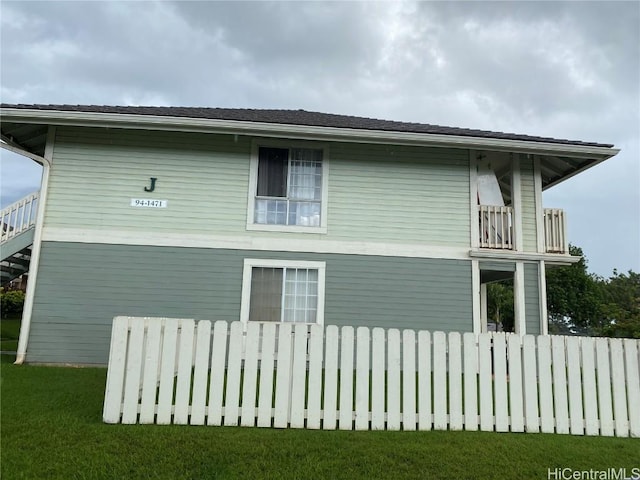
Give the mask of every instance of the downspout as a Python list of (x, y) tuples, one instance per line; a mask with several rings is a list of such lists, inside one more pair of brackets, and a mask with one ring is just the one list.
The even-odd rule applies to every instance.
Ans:
[(24, 363), (29, 336), (36, 284), (41, 250), (41, 244), (50, 171), (52, 165), (53, 151), (56, 127), (49, 126), (47, 134), (47, 138), (44, 155), (43, 157), (12, 147), (7, 149), (19, 154), (24, 155), (42, 164), (43, 168), (38, 208), (36, 219), (33, 244), (29, 269), (29, 275), (22, 318), (17, 352), (15, 364), (19, 365)]

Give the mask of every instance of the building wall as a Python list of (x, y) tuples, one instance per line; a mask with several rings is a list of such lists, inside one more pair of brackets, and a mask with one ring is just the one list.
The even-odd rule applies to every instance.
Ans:
[[(59, 127), (56, 134), (45, 228), (140, 232), (149, 231), (281, 238), (283, 234), (246, 230), (250, 156), (252, 139), (244, 136), (88, 128)], [(286, 238), (413, 244), (466, 247), (470, 244), (469, 183), (468, 151), (463, 150), (397, 146), (331, 143), (328, 150), (329, 163), (328, 234), (286, 234)], [(148, 198), (168, 200), (168, 208), (158, 209), (129, 207), (130, 198)], [(151, 177), (158, 178), (154, 193), (143, 192)]]
[(540, 311), (539, 288), (539, 281), (538, 276), (539, 268), (537, 263), (524, 263), (524, 277), (525, 299), (525, 315), (526, 333), (536, 335), (540, 334)]
[(525, 251), (533, 252), (537, 251), (536, 209), (535, 208), (535, 196), (534, 177), (533, 160), (521, 154), (520, 159), (521, 183), (522, 210), (523, 247)]
[(275, 252), (54, 242), (44, 242), (43, 246), (27, 354), (27, 362), (102, 364), (107, 363), (112, 319), (116, 315), (155, 316), (234, 321), (239, 319), (244, 258), (326, 261), (325, 310), (325, 325), (358, 325), (451, 331), (472, 331), (471, 262), (458, 260), (402, 258), (350, 255)]

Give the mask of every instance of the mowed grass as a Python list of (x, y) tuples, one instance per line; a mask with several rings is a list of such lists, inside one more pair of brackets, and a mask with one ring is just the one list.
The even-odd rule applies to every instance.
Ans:
[(217, 479), (253, 478), (332, 479), (456, 478), (460, 479), (547, 478), (547, 469), (559, 467), (580, 470), (627, 467), (628, 471), (637, 466), (640, 458), (640, 440), (541, 434), (512, 434), (481, 432), (364, 432), (285, 430), (252, 428), (134, 425), (104, 425), (101, 420), (106, 370), (98, 368), (71, 368), (11, 365), (12, 357), (3, 355), (1, 367), (1, 475), (3, 479)]
[(0, 321), (0, 351), (9, 351), (16, 352), (19, 336), (21, 319), (19, 315), (18, 317), (12, 317), (2, 318)]

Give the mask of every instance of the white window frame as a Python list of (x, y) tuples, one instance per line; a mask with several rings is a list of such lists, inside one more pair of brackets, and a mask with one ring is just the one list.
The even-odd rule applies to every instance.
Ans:
[[(253, 267), (275, 268), (288, 268), (313, 269), (318, 271), (318, 282), (317, 303), (316, 320), (315, 324), (324, 325), (325, 282), (326, 262), (316, 261), (303, 261), (262, 259), (246, 258), (244, 261), (241, 302), (240, 319), (244, 325), (245, 331), (249, 320), (252, 275), (252, 271)], [(254, 323), (274, 323), (281, 324), (286, 322), (260, 322), (258, 321)]]
[[(285, 232), (327, 234), (327, 216), (329, 161), (329, 150), (328, 145), (311, 142), (288, 141), (282, 140), (253, 140), (252, 145), (249, 180), (247, 217), (246, 230)], [(255, 206), (257, 190), (259, 151), (259, 147), (267, 147), (288, 149), (297, 148), (302, 148), (322, 150), (322, 179), (320, 225), (316, 227), (295, 225), (263, 224), (259, 224), (255, 223)]]

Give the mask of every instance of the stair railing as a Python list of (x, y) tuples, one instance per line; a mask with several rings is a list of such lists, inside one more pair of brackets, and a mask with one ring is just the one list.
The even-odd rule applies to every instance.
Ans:
[(35, 225), (37, 214), (37, 210), (39, 198), (39, 192), (34, 192), (3, 209), (0, 213), (0, 243), (3, 243), (29, 229)]

